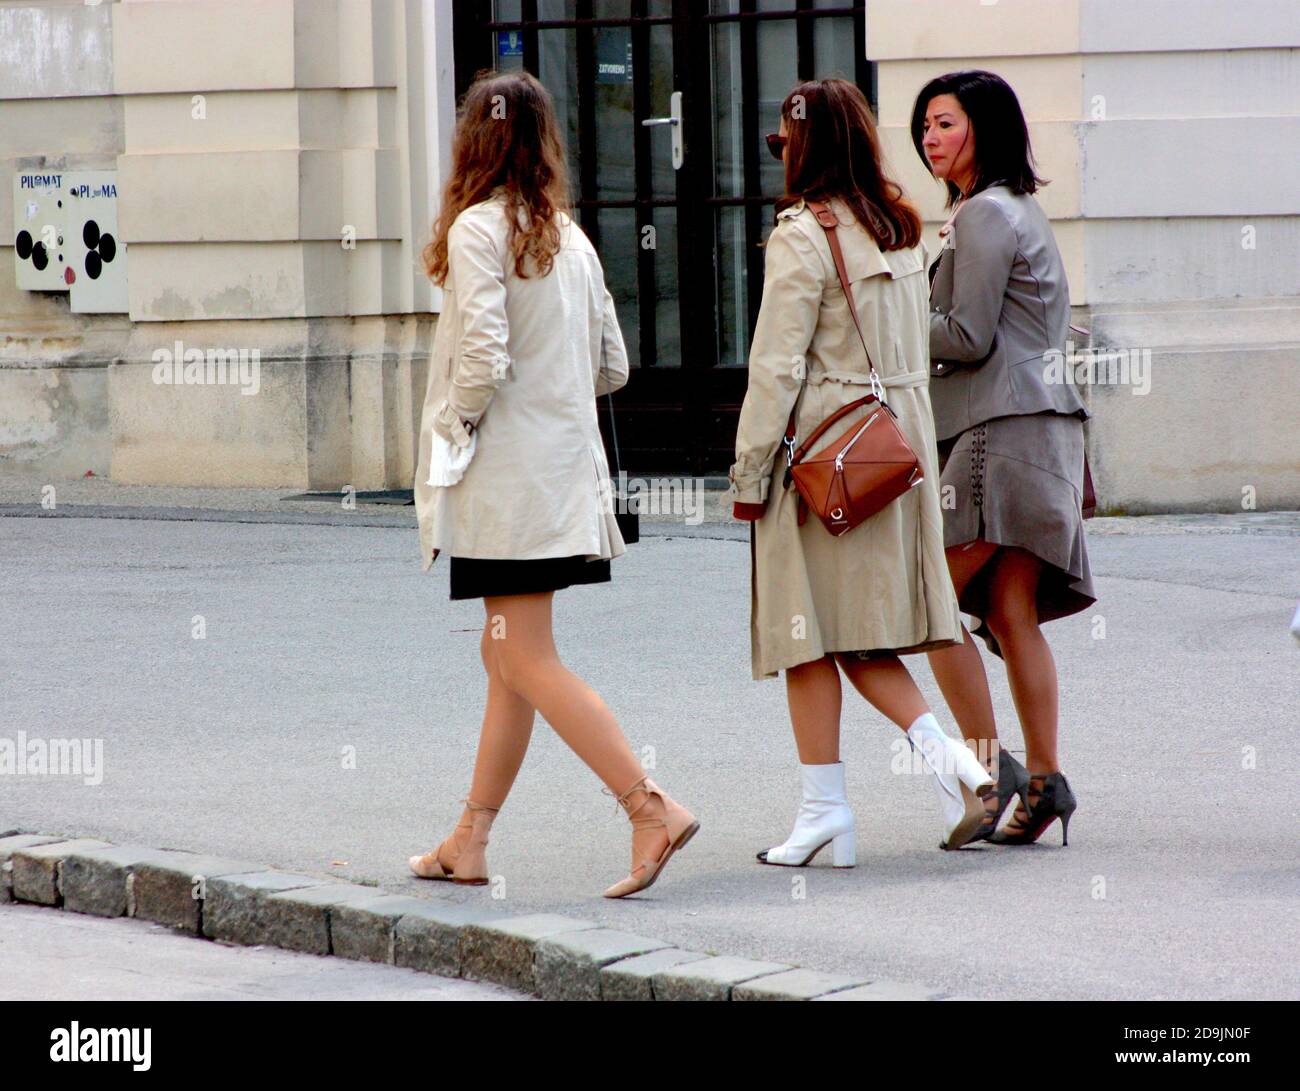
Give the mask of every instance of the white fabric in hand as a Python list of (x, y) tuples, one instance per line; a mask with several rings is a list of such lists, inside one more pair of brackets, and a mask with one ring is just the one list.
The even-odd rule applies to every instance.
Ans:
[(462, 447), (452, 443), (435, 432), (431, 435), (430, 474), (427, 484), (432, 487), (443, 487), (455, 485), (460, 481), (473, 456), (477, 442), (477, 431), (470, 433), (470, 441), (467, 446)]

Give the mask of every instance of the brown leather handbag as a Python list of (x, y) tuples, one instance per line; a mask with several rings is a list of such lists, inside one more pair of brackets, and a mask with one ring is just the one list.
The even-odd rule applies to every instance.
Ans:
[[(847, 404), (825, 419), (800, 446), (795, 447), (798, 398), (791, 412), (784, 438), (788, 465), (784, 481), (786, 489), (793, 483), (799, 492), (798, 525), (804, 525), (810, 507), (830, 533), (837, 536), (845, 534), (924, 480), (919, 460), (898, 425), (896, 416), (884, 399), (884, 389), (875, 370), (859, 322), (836, 229), (837, 217), (822, 201), (808, 203), (826, 233), (843, 292), (869, 364), (872, 393)], [(877, 403), (868, 416), (857, 421), (817, 454), (807, 454), (826, 431), (855, 410)]]

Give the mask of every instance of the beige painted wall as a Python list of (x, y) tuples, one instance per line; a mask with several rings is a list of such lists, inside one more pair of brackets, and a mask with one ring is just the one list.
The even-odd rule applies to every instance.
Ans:
[[(410, 486), (434, 295), (420, 265), (436, 181), (425, 92), (430, 6), (420, 0), (124, 0), (92, 5), (6, 1), (0, 5), (0, 60), (38, 57), (41, 66), (0, 66), (0, 166), (8, 167), (0, 218), (5, 243), (14, 237), (7, 178), (20, 165), (117, 169), (119, 233), (131, 252), (127, 316), (71, 315), (65, 294), (16, 291), (11, 249), (0, 248), (0, 313), (15, 330), (0, 348), (0, 468), (38, 476), (90, 469), (123, 482), (376, 489)], [(162, 385), (154, 380), (155, 352), (180, 348), (256, 353), (260, 378), (255, 395), (221, 384)]]

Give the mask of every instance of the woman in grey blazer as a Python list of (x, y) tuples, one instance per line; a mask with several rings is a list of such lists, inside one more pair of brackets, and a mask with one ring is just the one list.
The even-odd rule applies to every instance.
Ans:
[[(1004, 662), (1025, 739), (1027, 770), (999, 748), (988, 684), (978, 649), (967, 631), (961, 644), (929, 654), (937, 680), (967, 740), (977, 740), (998, 787), (978, 838), (1004, 844), (1031, 844), (1058, 817), (1064, 845), (1075, 800), (1057, 757), (1058, 694), (1055, 664), (1040, 623), (1082, 611), (1095, 601), (1082, 522), (1085, 405), (1069, 381), (1055, 381), (1054, 354), (1065, 352), (1069, 326), (1069, 289), (1049, 221), (1032, 195), (1045, 181), (1034, 172), (1027, 127), (1014, 91), (992, 72), (966, 71), (939, 77), (920, 90), (910, 125), (914, 146), (935, 177), (945, 182), (952, 216), (941, 231), (944, 244), (931, 270), (931, 393), (940, 458), (945, 550), (962, 611), (980, 620), (975, 631)], [(1017, 793), (1021, 802), (1004, 830), (995, 829), (1005, 807)]]

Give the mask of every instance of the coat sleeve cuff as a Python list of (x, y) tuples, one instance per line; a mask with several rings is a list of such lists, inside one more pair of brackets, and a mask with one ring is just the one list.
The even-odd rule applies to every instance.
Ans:
[(470, 432), (474, 425), (463, 421), (448, 402), (444, 401), (435, 415), (432, 426), (434, 431), (443, 438), (460, 447), (467, 447), (470, 442)]
[(729, 471), (730, 495), (735, 503), (765, 505), (767, 501), (771, 482), (770, 471), (766, 473), (759, 471), (744, 471), (738, 472), (734, 464)]
[(761, 503), (750, 503), (734, 502), (733, 507), (733, 518), (744, 521), (753, 521), (761, 518), (765, 514), (766, 505)]

